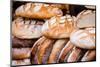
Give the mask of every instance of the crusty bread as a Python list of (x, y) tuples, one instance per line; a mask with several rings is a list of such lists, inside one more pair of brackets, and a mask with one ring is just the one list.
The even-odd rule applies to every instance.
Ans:
[(87, 28), (83, 30), (82, 29), (78, 30), (76, 30), (71, 33), (70, 40), (75, 46), (85, 49), (95, 49), (96, 48), (95, 43), (95, 28)]
[(50, 56), (51, 51), (53, 47), (54, 40), (48, 39), (46, 39), (44, 43), (39, 46), (37, 53), (38, 60), (38, 64), (47, 64), (48, 57)]
[[(30, 59), (25, 59), (21, 60), (12, 60), (12, 64), (10, 65), (14, 66), (21, 65), (30, 65), (31, 63), (30, 64)], [(20, 66), (18, 66), (18, 67), (19, 67)]]
[(49, 4), (39, 3), (27, 3), (24, 5), (22, 5), (16, 9), (15, 14), (17, 16), (25, 17), (37, 19), (48, 19), (54, 16), (62, 16), (63, 14), (61, 10), (62, 9), (60, 9), (56, 7), (50, 6)]
[(38, 39), (21, 39), (14, 36), (12, 38), (12, 47), (15, 48), (25, 48), (30, 47), (30, 49), (33, 45), (37, 40)]
[(74, 46), (69, 40), (68, 42), (65, 46), (61, 51), (61, 52), (59, 56), (59, 60), (58, 58), (59, 62), (64, 62), (64, 61), (66, 57), (69, 53), (70, 52), (71, 52)]
[(48, 63), (58, 63), (58, 59), (61, 51), (66, 44), (68, 40), (66, 39), (61, 39), (57, 40), (54, 44), (50, 55), (48, 61)]
[(31, 56), (32, 64), (38, 64), (38, 60), (37, 53), (40, 46), (41, 45), (44, 43), (47, 38), (46, 39), (43, 35), (43, 37), (39, 38), (34, 44), (31, 50)]
[(81, 12), (77, 15), (77, 27), (82, 28), (91, 27), (95, 27), (96, 21), (96, 17), (95, 19), (96, 15), (95, 17), (95, 11), (87, 10), (85, 10)]
[(77, 62), (79, 60), (80, 56), (80, 54), (82, 51), (80, 48), (74, 47), (72, 51), (68, 57), (69, 58), (65, 61), (70, 62)]
[(85, 54), (81, 60), (82, 61), (89, 61), (96, 60), (96, 50), (88, 50)]
[[(12, 34), (17, 37), (22, 39), (26, 39), (39, 38), (42, 34), (41, 35), (41, 30), (43, 22), (41, 21), (29, 20), (25, 19), (25, 20), (22, 18), (20, 17), (16, 19), (12, 22)], [(39, 23), (41, 24), (38, 24)]]
[(48, 20), (43, 24), (42, 31), (43, 35), (49, 38), (56, 38), (54, 39), (63, 38), (69, 38), (70, 34), (76, 27), (76, 25), (73, 18), (69, 15), (65, 15), (67, 16), (57, 17), (53, 17), (49, 20)]
[(31, 48), (12, 48), (12, 59), (17, 60), (30, 58), (30, 55), (31, 51), (30, 53)]

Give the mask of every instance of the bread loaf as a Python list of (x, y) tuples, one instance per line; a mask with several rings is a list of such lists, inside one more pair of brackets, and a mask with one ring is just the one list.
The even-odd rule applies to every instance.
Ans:
[(43, 22), (41, 21), (29, 20), (25, 19), (25, 20), (22, 18), (20, 17), (16, 19), (12, 22), (12, 34), (18, 38), (22, 39), (26, 39), (39, 38), (41, 35), (42, 37), (41, 30)]
[(81, 12), (77, 15), (77, 27), (80, 28), (93, 27), (95, 27), (96, 21), (96, 15), (95, 11), (87, 10), (85, 10)]
[(25, 17), (29, 18), (38, 19), (48, 19), (54, 16), (62, 16), (63, 14), (61, 10), (62, 9), (57, 8), (59, 7), (54, 7), (48, 4), (40, 3), (27, 3), (24, 5), (22, 5), (16, 9), (15, 14), (17, 16)]
[(22, 59), (20, 60), (30, 58), (30, 52), (31, 54), (30, 50), (32, 49), (28, 48), (12, 48), (12, 59), (17, 60), (18, 60)]
[(72, 31), (76, 28), (74, 20), (70, 15), (66, 15), (68, 16), (57, 17), (53, 17), (49, 20), (48, 20), (43, 24), (42, 31), (43, 35), (49, 38), (59, 39), (60, 38), (69, 38), (70, 35)]
[(58, 59), (62, 49), (63, 49), (68, 40), (66, 39), (60, 39), (58, 40), (57, 40), (53, 46), (53, 48), (49, 57), (48, 62), (49, 63), (58, 63)]
[(83, 29), (77, 30), (76, 30), (71, 33), (70, 40), (75, 46), (85, 49), (95, 49), (96, 48), (95, 43), (95, 28), (89, 28), (82, 30)]
[(59, 56), (59, 62), (64, 62), (64, 61), (66, 57), (69, 53), (71, 50), (72, 52), (72, 50), (74, 46), (69, 40), (68, 42), (65, 46), (61, 51), (60, 55)]
[(81, 60), (82, 61), (91, 61), (96, 60), (96, 50), (88, 50), (85, 54)]

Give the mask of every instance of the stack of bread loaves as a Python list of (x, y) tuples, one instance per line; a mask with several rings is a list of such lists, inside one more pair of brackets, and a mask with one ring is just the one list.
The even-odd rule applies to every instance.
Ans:
[(32, 48), (32, 64), (43, 64), (56, 63), (60, 63), (67, 62), (65, 63), (71, 62), (88, 61), (92, 61), (96, 60), (96, 52), (95, 48), (96, 50), (95, 39), (95, 11), (87, 10), (85, 11), (81, 11), (83, 12), (79, 13), (77, 17), (73, 17), (72, 15), (72, 17), (69, 15), (57, 17), (52, 17), (52, 18), (48, 20), (43, 24), (42, 31), (43, 36), (38, 40), (35, 43)]
[(72, 16), (67, 13), (68, 7), (69, 9), (68, 5), (51, 4), (41, 3), (27, 3), (22, 5), (15, 10), (15, 17), (13, 22), (12, 23), (12, 65), (21, 65), (40, 64), (48, 64), (53, 63), (74, 62), (85, 61), (89, 61), (96, 60), (96, 53), (95, 36), (95, 11), (89, 10), (85, 10), (79, 13), (76, 17), (74, 16)]
[(31, 63), (31, 50), (33, 49), (31, 49), (36, 40), (40, 38), (43, 34), (42, 33), (42, 27), (45, 21), (45, 20), (49, 19), (54, 16), (62, 16), (63, 14), (62, 10), (64, 9), (68, 10), (67, 5), (52, 4), (38, 3), (26, 3), (24, 4), (23, 4), (20, 6), (15, 10), (14, 19), (12, 23), (12, 65), (30, 65)]

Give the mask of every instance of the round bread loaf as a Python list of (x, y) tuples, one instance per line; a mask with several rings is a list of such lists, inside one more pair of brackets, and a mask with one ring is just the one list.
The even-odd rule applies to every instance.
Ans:
[(95, 11), (87, 10), (85, 10), (81, 12), (77, 15), (77, 27), (80, 28), (93, 27), (95, 27), (96, 21), (95, 16), (96, 18), (95, 13), (96, 15)]
[(74, 45), (81, 48), (88, 49), (95, 49), (96, 48), (95, 43), (95, 28), (87, 28), (83, 30), (75, 30), (71, 33), (70, 40), (73, 44)]

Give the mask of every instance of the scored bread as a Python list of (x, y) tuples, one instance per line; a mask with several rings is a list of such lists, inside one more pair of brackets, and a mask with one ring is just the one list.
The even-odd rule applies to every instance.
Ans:
[(68, 42), (65, 46), (61, 51), (60, 55), (59, 56), (59, 60), (58, 58), (59, 62), (64, 62), (65, 58), (68, 54), (69, 54), (70, 50), (71, 52), (74, 46), (69, 40)]
[(57, 40), (54, 44), (50, 55), (48, 61), (48, 63), (58, 63), (59, 56), (61, 51), (64, 47), (68, 41), (68, 39), (61, 39)]
[(80, 55), (82, 51), (80, 48), (74, 47), (72, 51), (68, 57), (66, 61), (67, 62), (77, 62), (79, 60), (80, 56)]
[(40, 45), (37, 52), (37, 55), (36, 55), (38, 59), (38, 64), (47, 64), (48, 57), (49, 57), (53, 46), (54, 40), (50, 39), (46, 39), (45, 42)]
[(25, 21), (23, 18), (19, 17), (13, 21), (12, 24), (12, 34), (18, 38), (22, 39), (26, 39), (39, 38), (41, 36), (42, 36), (41, 30), (43, 22), (43, 21), (29, 20), (25, 19)]
[(95, 16), (96, 18), (95, 13), (96, 15), (95, 11), (87, 10), (85, 10), (81, 12), (77, 15), (77, 27), (80, 28), (93, 27), (95, 27), (96, 21)]
[(37, 40), (34, 44), (31, 50), (31, 56), (32, 64), (38, 64), (38, 60), (37, 56), (38, 48), (44, 43), (47, 38), (46, 38), (43, 36)]
[(62, 9), (60, 9), (56, 7), (54, 7), (48, 4), (40, 3), (27, 3), (24, 5), (22, 5), (16, 9), (15, 14), (17, 16), (25, 17), (29, 18), (38, 19), (48, 19), (54, 16), (62, 16), (63, 14), (61, 10)]
[(74, 21), (73, 17), (69, 16), (71, 15), (65, 15), (67, 16), (57, 17), (53, 17), (49, 20), (46, 21), (43, 25), (42, 30), (42, 34), (47, 37), (50, 38), (56, 38), (54, 39), (61, 38), (69, 38), (70, 34), (76, 27), (76, 23)]
[(87, 28), (83, 30), (82, 29), (76, 30), (75, 30), (71, 33), (70, 40), (75, 46), (85, 49), (95, 49), (96, 48), (95, 43), (95, 28)]

